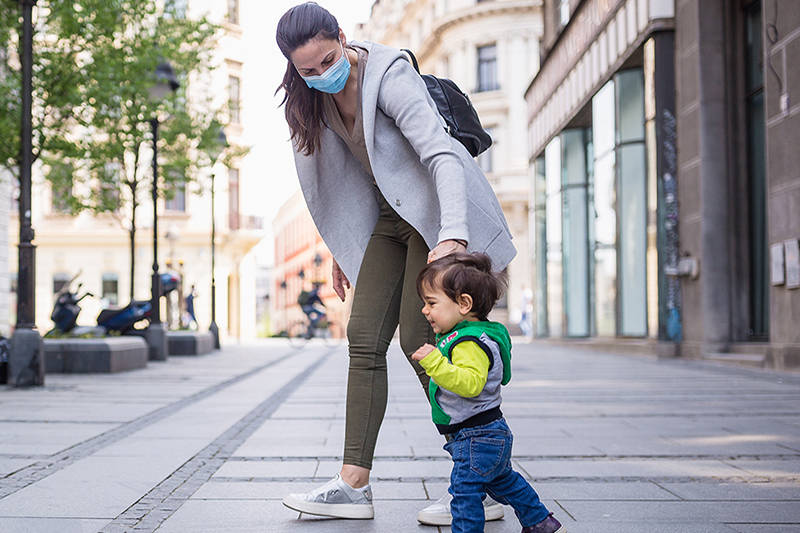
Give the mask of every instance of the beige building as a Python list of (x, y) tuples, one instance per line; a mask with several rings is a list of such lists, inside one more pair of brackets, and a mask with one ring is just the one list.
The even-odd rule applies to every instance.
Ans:
[[(188, 294), (193, 284), (196, 292), (195, 310), (200, 329), (207, 329), (211, 319), (211, 179), (215, 178), (216, 242), (216, 319), (222, 337), (251, 338), (256, 336), (255, 303), (256, 263), (251, 249), (263, 238), (261, 219), (245, 211), (243, 199), (251, 195), (258, 175), (245, 158), (227, 167), (219, 163), (171, 199), (159, 201), (159, 253), (158, 262), (160, 273), (170, 268), (183, 276), (182, 296)], [(104, 307), (127, 305), (131, 285), (129, 220), (127, 212), (92, 217), (88, 212), (77, 216), (63, 214), (59, 208), (59, 196), (44, 179), (41, 167), (35, 167), (32, 199), (33, 224), (36, 234), (36, 325), (42, 334), (52, 328), (50, 314), (58, 291), (65, 281), (80, 273), (75, 282), (95, 296), (81, 301), (82, 311), (77, 323), (91, 325)], [(214, 72), (209, 86), (218, 106), (228, 102), (230, 123), (225, 130), (230, 143), (248, 146), (247, 124), (257, 118), (248, 116), (244, 94), (246, 75), (246, 51), (243, 43), (242, 14), (238, 0), (171, 0), (177, 5), (185, 6), (188, 17), (204, 14), (221, 23), (225, 31), (215, 61), (218, 66)], [(150, 299), (153, 258), (153, 208), (148, 185), (140, 192), (135, 246), (134, 299)], [(18, 213), (12, 210), (9, 227), (9, 265), (12, 283), (17, 269)], [(175, 293), (173, 304), (162, 307), (162, 319), (179, 326), (182, 304)], [(10, 323), (15, 323), (15, 302), (12, 294)]]
[(410, 48), (419, 60), (421, 71), (452, 79), (470, 96), (483, 124), (494, 139), (493, 147), (477, 158), (497, 194), (512, 232), (518, 255), (508, 268), (511, 281), (507, 299), (499, 305), (495, 318), (515, 324), (519, 321), (523, 290), (529, 283), (530, 249), (528, 235), (528, 153), (525, 90), (539, 67), (539, 40), (543, 33), (541, 0), (381, 0), (374, 3), (369, 21), (359, 26), (353, 39), (377, 42), (399, 48)]

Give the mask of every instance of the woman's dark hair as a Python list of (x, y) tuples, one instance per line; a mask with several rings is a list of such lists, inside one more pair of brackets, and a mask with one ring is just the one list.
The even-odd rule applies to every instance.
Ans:
[(471, 253), (460, 252), (451, 254), (430, 263), (423, 268), (417, 279), (417, 290), (422, 298), (424, 288), (433, 288), (440, 287), (443, 291), (452, 301), (457, 302), (459, 297), (464, 294), (471, 295), (473, 302), (472, 312), (481, 320), (485, 320), (497, 301), (507, 288), (508, 282), (508, 277), (506, 273), (492, 271), (491, 258), (487, 255), (479, 252)]
[(290, 60), (290, 56), (294, 51), (315, 39), (331, 39), (338, 40), (339, 26), (336, 18), (328, 11), (314, 2), (306, 2), (290, 9), (283, 15), (278, 24), (276, 35), (277, 45), (289, 62), (282, 82), (276, 91), (285, 90), (285, 95), (281, 105), (285, 105), (285, 115), (291, 131), (291, 137), (304, 155), (312, 155), (320, 145), (324, 114), (322, 96), (320, 92), (309, 88)]

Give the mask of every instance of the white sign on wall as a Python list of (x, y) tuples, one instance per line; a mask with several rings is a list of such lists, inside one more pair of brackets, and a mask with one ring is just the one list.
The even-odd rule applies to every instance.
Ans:
[(800, 288), (800, 243), (797, 238), (784, 241), (785, 268), (786, 272), (786, 285), (788, 289)]
[(784, 267), (785, 263), (784, 256), (784, 247), (783, 243), (778, 243), (771, 245), (771, 281), (772, 285), (783, 285), (785, 282), (785, 272)]

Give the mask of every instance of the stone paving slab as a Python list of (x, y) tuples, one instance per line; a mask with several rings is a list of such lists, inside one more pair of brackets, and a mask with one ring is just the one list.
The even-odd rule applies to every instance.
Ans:
[[(451, 463), (429, 418), (427, 401), (396, 344), (389, 352), (389, 403), (377, 447), (373, 473), (376, 519), (365, 521), (339, 521), (299, 515), (280, 504), (286, 493), (309, 491), (335, 474), (341, 465), (347, 361), (346, 350), (313, 345), (296, 351), (280, 339), (249, 346), (230, 346), (215, 354), (150, 363), (147, 368), (116, 375), (47, 376), (46, 388), (17, 390), (0, 387), (0, 532), (234, 532), (264, 531), (445, 533), (451, 530), (418, 525), (417, 511), (446, 492)], [(596, 353), (564, 347), (517, 343), (514, 356), (514, 379), (504, 390), (504, 411), (515, 434), (514, 463), (572, 533), (797, 533), (800, 524), (800, 375), (746, 370), (681, 361)], [(520, 527), (510, 508), (504, 520), (487, 524), (486, 533), (518, 533)]]

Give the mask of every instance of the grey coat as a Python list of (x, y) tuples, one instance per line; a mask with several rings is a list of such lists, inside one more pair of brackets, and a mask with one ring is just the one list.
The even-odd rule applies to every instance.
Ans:
[(385, 198), (400, 216), (419, 232), (431, 249), (445, 239), (463, 239), (469, 242), (468, 250), (486, 252), (492, 259), (494, 268), (503, 269), (516, 254), (504, 216), (494, 192), (475, 161), (461, 144), (448, 134), (423, 81), (410, 64), (405, 54), (393, 48), (369, 42), (352, 43), (367, 49), (369, 56), (362, 83), (362, 117), (367, 151), (378, 190), (366, 170), (336, 133), (329, 128), (323, 130), (320, 147), (312, 156), (305, 156), (295, 148), (295, 162), (302, 190), (310, 212), (323, 239), (349, 280), (355, 283), (368, 242), (379, 215), (379, 193)]

